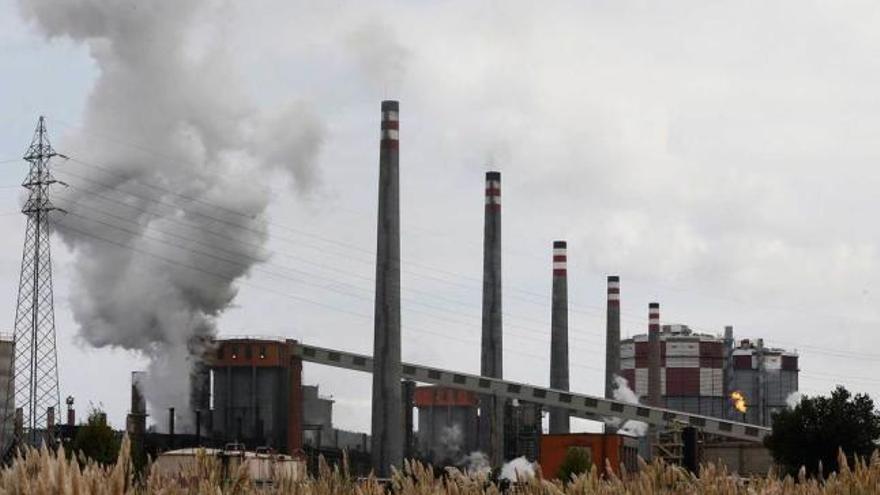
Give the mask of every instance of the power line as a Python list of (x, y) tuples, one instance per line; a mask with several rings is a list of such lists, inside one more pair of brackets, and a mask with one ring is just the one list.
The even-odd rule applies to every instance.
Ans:
[[(135, 251), (163, 262), (202, 273), (211, 277), (226, 280), (228, 277), (206, 269), (176, 260), (133, 246), (82, 230), (57, 220), (53, 223), (67, 231), (83, 237), (94, 239), (124, 249)], [(372, 320), (372, 316), (347, 310), (339, 307), (294, 294), (277, 290), (272, 288), (239, 280), (237, 283), (263, 291), (270, 292), (280, 296), (319, 306), (329, 310), (346, 313), (363, 319)], [(469, 339), (453, 336), (447, 333), (431, 331), (420, 327), (406, 326), (404, 330), (431, 335), (457, 342), (473, 344), (477, 342)], [(513, 349), (505, 348), (505, 352), (516, 354), (542, 360), (547, 360), (543, 357)], [(604, 372), (604, 369), (575, 364), (571, 365), (575, 367)]]
[[(90, 193), (114, 202), (123, 206), (147, 213), (151, 215), (157, 215), (157, 214), (131, 204), (110, 199), (93, 190), (80, 188), (74, 184), (70, 185), (75, 189), (82, 189)], [(142, 196), (127, 192), (117, 191), (118, 192), (129, 195), (148, 201), (157, 203), (167, 207), (180, 208), (180, 206), (168, 203), (159, 199)], [(200, 216), (230, 224), (235, 227), (245, 230), (249, 230), (262, 234), (262, 231), (256, 231), (247, 226), (222, 220), (209, 215), (196, 212)], [(64, 171), (65, 174), (73, 175), (74, 177), (108, 187), (110, 185), (90, 179), (68, 171)], [(192, 224), (187, 225), (191, 227), (205, 230), (213, 234), (230, 239), (235, 239), (235, 242), (243, 242), (239, 239), (233, 238), (225, 234), (219, 234)], [(162, 218), (171, 222), (180, 224), (181, 222), (175, 219), (166, 217)], [(407, 270), (403, 271), (407, 273), (423, 276), (423, 274), (414, 273)], [(444, 279), (438, 279), (442, 281), (449, 282)], [(365, 264), (368, 261), (364, 260)]]
[[(147, 196), (137, 194), (125, 191), (113, 190), (111, 185), (65, 170), (63, 172), (86, 181), (105, 187), (119, 193), (129, 195), (140, 199), (167, 207), (176, 209), (185, 209), (182, 205)], [(266, 231), (254, 229), (246, 225), (215, 217), (199, 211), (185, 210), (185, 211), (241, 229), (253, 232), (260, 235), (267, 235)], [(876, 356), (868, 355), (855, 355), (847, 351), (829, 352), (826, 347), (814, 348), (816, 353), (824, 354), (836, 357), (854, 357), (858, 359), (874, 359)], [(440, 281), (446, 283), (457, 285), (470, 289), (470, 286), (462, 284), (442, 278), (408, 270), (403, 271), (407, 273)], [(335, 244), (347, 249), (354, 249), (360, 252), (368, 253), (372, 253), (372, 251), (367, 250), (336, 241), (331, 241)], [(569, 310), (573, 312), (588, 314), (591, 316), (599, 316), (604, 309), (596, 308), (595, 312), (586, 313), (573, 305)], [(624, 313), (623, 318), (629, 321), (637, 321), (643, 324), (643, 318), (639, 317), (635, 317), (628, 313)], [(547, 308), (547, 304), (528, 298), (519, 297), (521, 300)], [(323, 242), (330, 242), (326, 238), (319, 236), (314, 236), (298, 229), (291, 229), (300, 234), (318, 238)], [(103, 196), (106, 199), (116, 202), (130, 208), (139, 209), (132, 204), (110, 199)], [(540, 297), (545, 298), (534, 292), (522, 289), (513, 288), (526, 294)], [(353, 259), (360, 262), (372, 264), (372, 260), (347, 257), (347, 259)], [(176, 193), (165, 188), (154, 186), (157, 190), (163, 190), (174, 196)], [(282, 240), (293, 243), (301, 244), (301, 242), (286, 238), (280, 236), (280, 240)], [(89, 163), (79, 159), (73, 158), (77, 163), (89, 165)], [(194, 228), (204, 229), (204, 227), (191, 224), (189, 225)], [(429, 270), (435, 270), (424, 265), (416, 265)], [(443, 270), (437, 270), (438, 271), (457, 275), (453, 272)], [(589, 335), (589, 332), (581, 332), (585, 335)], [(326, 250), (321, 250), (322, 253), (327, 254)], [(696, 331), (700, 329), (691, 325)], [(593, 341), (596, 345), (602, 342)], [(520, 319), (528, 319), (530, 318), (516, 317)], [(149, 210), (141, 209), (139, 210), (147, 212)], [(153, 215), (158, 215), (153, 212), (148, 212)], [(92, 189), (87, 191), (95, 193)], [(455, 301), (459, 304), (467, 304), (459, 302)], [(215, 235), (220, 235), (213, 232), (211, 233)], [(529, 319), (536, 322), (539, 320)], [(238, 216), (245, 216), (242, 213)], [(512, 326), (517, 326), (517, 324), (512, 324)], [(230, 238), (227, 234), (225, 237)]]
[[(246, 269), (250, 269), (253, 265), (202, 250), (195, 249), (135, 230), (130, 229), (71, 210), (67, 214), (77, 217), (147, 239), (156, 241), (187, 252), (191, 254), (197, 254)], [(368, 295), (359, 294), (340, 290), (329, 285), (323, 285), (302, 280), (257, 266), (255, 269), (274, 277), (282, 278), (296, 283), (308, 285), (340, 294), (372, 302), (372, 295), (369, 295), (370, 289), (355, 285), (328, 279), (312, 273), (283, 266), (279, 267), (286, 270), (348, 286), (368, 293)], [(228, 253), (234, 256), (242, 256), (256, 262), (262, 261), (245, 253), (237, 252), (206, 244), (200, 241), (168, 232), (158, 231), (166, 235), (212, 249), (216, 249)], [(426, 304), (418, 300), (405, 299), (410, 303), (458, 315), (479, 319), (477, 316), (454, 311), (449, 309)], [(462, 325), (471, 325), (466, 322), (443, 317), (429, 312), (406, 308), (410, 311), (446, 321)], [(534, 340), (545, 344), (547, 339), (539, 339), (525, 335), (510, 333), (511, 336)], [(533, 328), (520, 325), (510, 325), (521, 329), (547, 337), (545, 333), (531, 330)], [(114, 217), (124, 221), (136, 223), (109, 213), (93, 209), (103, 215)], [(598, 353), (595, 346), (580, 349), (590, 352)], [(237, 278), (237, 274), (227, 274), (228, 278), (233, 279)]]

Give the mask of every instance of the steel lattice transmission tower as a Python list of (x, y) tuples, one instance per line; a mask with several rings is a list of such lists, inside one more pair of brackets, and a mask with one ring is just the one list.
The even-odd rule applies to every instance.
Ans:
[(50, 214), (59, 209), (53, 206), (49, 194), (50, 186), (58, 182), (51, 174), (49, 163), (53, 157), (62, 156), (54, 151), (47, 136), (44, 117), (40, 116), (31, 144), (23, 158), (30, 163), (29, 173), (22, 185), (30, 192), (22, 210), (27, 218), (14, 330), (14, 353), (13, 376), (7, 394), (7, 415), (10, 410), (10, 402), (21, 411), (21, 420), (25, 437), (16, 440), (34, 445), (38, 444), (46, 428), (49, 408), (59, 412), (59, 388), (53, 298), (52, 268), (50, 249)]

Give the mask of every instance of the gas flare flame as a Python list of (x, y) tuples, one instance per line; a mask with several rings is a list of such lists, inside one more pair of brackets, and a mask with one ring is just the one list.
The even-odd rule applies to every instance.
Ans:
[(730, 398), (736, 410), (742, 413), (746, 413), (748, 408), (744, 395), (739, 391), (734, 391), (730, 394)]

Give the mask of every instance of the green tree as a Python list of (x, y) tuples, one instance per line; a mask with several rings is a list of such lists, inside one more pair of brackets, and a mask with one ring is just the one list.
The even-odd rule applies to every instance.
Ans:
[(850, 463), (855, 456), (866, 457), (871, 455), (876, 447), (875, 443), (880, 436), (880, 415), (875, 410), (873, 401), (865, 394), (853, 395), (842, 386), (838, 386), (829, 397), (804, 397), (795, 408), (782, 410), (772, 417), (772, 433), (765, 438), (765, 445), (770, 451), (775, 461), (789, 473), (794, 474), (803, 466), (810, 475), (818, 474), (821, 465), (823, 472), (829, 473), (838, 469), (837, 454), (842, 449)]
[(92, 409), (85, 424), (80, 425), (73, 441), (73, 452), (103, 464), (110, 464), (116, 461), (119, 449), (120, 443), (115, 433), (106, 421), (106, 413), (97, 409)]
[(561, 463), (557, 477), (564, 482), (570, 481), (573, 475), (578, 475), (587, 472), (592, 466), (591, 452), (585, 448), (579, 447), (573, 447), (568, 449), (562, 463)]

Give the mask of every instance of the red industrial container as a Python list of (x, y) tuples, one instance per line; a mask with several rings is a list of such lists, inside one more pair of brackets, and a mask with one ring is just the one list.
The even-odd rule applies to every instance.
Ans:
[(589, 452), (592, 462), (600, 469), (600, 473), (605, 474), (606, 461), (619, 476), (621, 462), (628, 472), (635, 472), (638, 468), (638, 439), (627, 435), (617, 434), (587, 433), (542, 435), (540, 442), (540, 456), (539, 461), (543, 474), (547, 478), (556, 478), (567, 452), (573, 448), (584, 448)]

